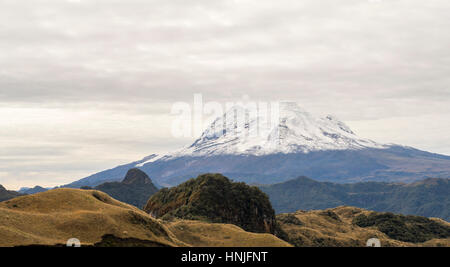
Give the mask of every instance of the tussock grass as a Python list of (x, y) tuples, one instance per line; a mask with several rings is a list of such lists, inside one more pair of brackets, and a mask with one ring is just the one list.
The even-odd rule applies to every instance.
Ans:
[(178, 219), (167, 223), (169, 230), (180, 240), (193, 246), (210, 247), (286, 247), (293, 246), (271, 234), (261, 233), (250, 233), (237, 226), (229, 224), (223, 224), (217, 223), (213, 224), (199, 221), (179, 220)]
[(84, 246), (240, 246), (289, 246), (289, 244), (270, 234), (259, 234), (247, 232), (237, 226), (226, 224), (219, 224), (194, 221), (186, 221), (178, 220), (171, 222), (155, 219), (143, 211), (114, 199), (102, 192), (93, 190), (65, 189), (56, 189), (45, 192), (16, 198), (0, 203), (0, 246), (21, 246), (40, 245), (47, 246), (64, 245), (70, 237), (79, 239)]
[[(379, 238), (383, 247), (416, 246), (450, 246), (450, 238), (437, 239), (433, 239), (423, 243), (416, 243), (404, 242), (391, 238), (375, 227), (360, 227), (354, 224), (354, 219), (361, 215), (368, 216), (374, 212), (352, 207), (339, 207), (333, 209), (310, 211), (298, 211), (294, 213), (284, 214), (278, 215), (279, 220), (281, 227), (288, 235), (291, 244), (301, 247), (315, 247), (319, 246), (330, 247), (361, 247), (366, 246), (367, 239), (374, 238)], [(431, 219), (448, 227), (450, 224), (442, 220)], [(292, 223), (293, 219), (293, 215), (301, 224)], [(285, 220), (290, 217), (289, 221)]]
[(86, 245), (90, 245), (101, 241), (103, 235), (111, 234), (120, 238), (127, 238), (131, 237), (139, 239), (152, 241), (171, 246), (186, 245), (182, 242), (178, 241), (166, 227), (137, 208), (120, 202), (99, 191), (70, 189), (56, 189), (46, 192), (17, 198), (0, 203), (0, 246), (48, 245), (63, 244), (70, 238), (76, 238)]

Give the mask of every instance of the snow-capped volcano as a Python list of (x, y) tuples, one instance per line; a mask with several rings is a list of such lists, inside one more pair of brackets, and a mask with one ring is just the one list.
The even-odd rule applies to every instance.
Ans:
[(241, 154), (254, 155), (265, 155), (279, 153), (306, 153), (314, 151), (355, 149), (368, 148), (383, 148), (387, 146), (366, 139), (358, 137), (347, 125), (331, 115), (321, 118), (317, 118), (292, 102), (282, 102), (275, 112), (261, 112), (257, 110), (253, 112), (240, 106), (236, 106), (214, 121), (192, 145), (174, 153), (174, 156), (192, 155), (196, 156)]
[(164, 186), (172, 186), (203, 173), (221, 173), (233, 179), (250, 183), (271, 184), (284, 181), (301, 176), (306, 176), (321, 181), (344, 182), (375, 181), (404, 182), (431, 177), (450, 178), (450, 157), (431, 153), (399, 145), (384, 145), (358, 136), (344, 123), (332, 116), (315, 117), (294, 103), (280, 103), (279, 107), (268, 112), (261, 112), (236, 106), (215, 120), (192, 145), (170, 153), (158, 155), (154, 154), (137, 161), (97, 173), (68, 185), (70, 187), (95, 186), (104, 182), (121, 180), (129, 169), (137, 167), (144, 171), (157, 183)]

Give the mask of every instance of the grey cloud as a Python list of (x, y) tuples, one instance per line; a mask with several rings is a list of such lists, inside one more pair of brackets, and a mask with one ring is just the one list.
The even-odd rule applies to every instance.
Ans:
[[(448, 96), (448, 68), (450, 38), (447, 30), (450, 23), (447, 18), (448, 1), (382, 1), (378, 2), (360, 1), (281, 1), (276, 5), (271, 1), (130, 1), (124, 2), (108, 1), (40, 1), (30, 6), (20, 1), (6, 1), (1, 16), (2, 51), (9, 51), (1, 56), (5, 68), (0, 74), (0, 95), (3, 101), (97, 101), (148, 100), (163, 101), (188, 98), (196, 91), (207, 93), (219, 99), (248, 92), (257, 95), (297, 97), (292, 91), (320, 90), (325, 86), (339, 90), (347, 97), (367, 89), (365, 96), (382, 100), (391, 92), (401, 92), (395, 98), (409, 97), (428, 98)], [(331, 99), (308, 97), (307, 101), (329, 101)], [(432, 91), (423, 92), (432, 87)]]
[[(365, 135), (363, 124), (381, 126), (392, 119), (413, 125), (416, 116), (434, 116), (444, 120), (450, 116), (450, 19), (450, 2), (446, 0), (396, 0), (374, 1), (352, 0), (305, 0), (247, 0), (243, 1), (221, 0), (170, 0), (78, 0), (67, 1), (57, 0), (0, 0), (0, 108), (51, 109), (78, 115), (88, 111), (95, 115), (82, 117), (75, 116), (73, 125), (58, 121), (48, 125), (31, 126), (24, 122), (0, 129), (3, 144), (10, 138), (15, 143), (22, 142), (13, 135), (21, 136), (24, 144), (50, 145), (49, 150), (37, 148), (29, 152), (38, 157), (39, 153), (58, 156), (62, 167), (69, 158), (74, 158), (72, 175), (79, 174), (79, 170), (93, 171), (96, 164), (99, 169), (108, 165), (181, 145), (190, 140), (175, 140), (168, 138), (167, 116), (174, 101), (192, 102), (193, 93), (203, 93), (205, 101), (234, 101), (247, 94), (251, 100), (271, 101), (280, 99), (295, 100), (314, 113), (332, 113), (344, 120), (364, 122), (357, 125)], [(431, 134), (422, 141), (404, 135), (403, 140), (410, 145), (420, 143), (421, 147), (435, 149), (441, 141), (448, 147), (448, 141)], [(22, 153), (12, 143), (1, 153), (11, 158)], [(93, 155), (89, 164), (82, 160), (89, 151), (103, 150), (98, 162)], [(387, 141), (402, 130), (398, 129), (389, 136), (383, 130), (373, 136)], [(49, 162), (44, 169), (55, 179), (64, 173), (52, 169)], [(38, 167), (33, 158), (19, 163), (31, 170)], [(127, 123), (129, 131), (119, 129), (115, 122)], [(156, 129), (150, 130), (140, 124), (147, 123)], [(444, 132), (448, 129), (443, 126), (434, 130)], [(12, 173), (12, 169), (4, 167), (3, 171)], [(61, 147), (51, 146), (56, 141)]]

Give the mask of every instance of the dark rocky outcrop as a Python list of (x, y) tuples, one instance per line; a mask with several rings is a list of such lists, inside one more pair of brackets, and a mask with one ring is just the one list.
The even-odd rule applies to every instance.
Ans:
[(23, 195), (19, 193), (14, 191), (8, 190), (1, 185), (0, 186), (0, 202), (4, 201), (20, 196), (22, 196)]
[(112, 197), (118, 200), (137, 207), (142, 208), (146, 203), (149, 197), (158, 191), (158, 190), (152, 182), (150, 178), (142, 171), (138, 169), (134, 168), (129, 170), (122, 182), (111, 182), (105, 183), (95, 187), (94, 189), (101, 191), (106, 193)]
[(275, 213), (267, 196), (256, 187), (250, 186), (243, 183), (236, 183), (219, 174), (205, 174), (193, 179), (191, 179), (184, 183), (176, 187), (161, 190), (150, 198), (144, 210), (154, 216), (166, 219), (173, 217), (194, 220), (201, 220), (216, 223), (223, 223), (234, 224), (242, 228), (247, 231), (265, 233), (279, 234), (275, 217)]

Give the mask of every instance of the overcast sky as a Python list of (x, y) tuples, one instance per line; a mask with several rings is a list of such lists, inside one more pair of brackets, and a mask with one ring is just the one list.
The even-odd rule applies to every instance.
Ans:
[(0, 0), (0, 184), (12, 189), (33, 185), (54, 186), (73, 181), (99, 171), (142, 158), (149, 154), (169, 151), (189, 143), (191, 139), (175, 139), (170, 134), (172, 104), (177, 101), (193, 102), (193, 93), (202, 93), (205, 101), (239, 101), (245, 94), (252, 100), (294, 100), (314, 114), (332, 114), (344, 121), (359, 135), (381, 142), (402, 144), (433, 152), (450, 155), (450, 0), (371, 0), (270, 0), (188, 0)]

